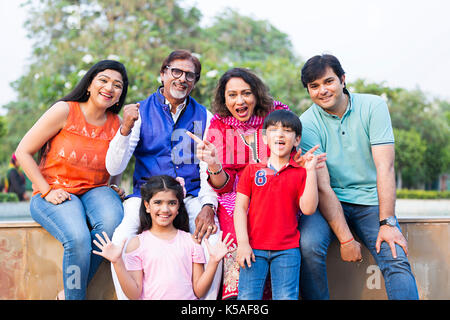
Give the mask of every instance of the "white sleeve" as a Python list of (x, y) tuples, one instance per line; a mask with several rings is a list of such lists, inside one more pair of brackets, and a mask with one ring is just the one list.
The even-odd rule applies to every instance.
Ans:
[[(212, 204), (216, 209), (218, 206), (218, 202), (216, 193), (211, 187), (207, 181), (208, 175), (206, 171), (208, 166), (206, 162), (200, 161), (199, 165), (200, 175), (200, 190), (198, 196), (198, 198), (202, 206), (205, 204)], [(212, 116), (213, 116), (211, 112), (207, 111), (207, 122), (203, 138), (204, 139), (206, 138), (209, 129), (210, 123)]]
[(129, 135), (127, 136), (123, 136), (120, 131), (120, 127), (119, 129), (114, 137), (111, 141), (107, 152), (105, 162), (106, 168), (108, 172), (111, 176), (116, 176), (123, 172), (126, 168), (129, 162), (140, 139), (141, 117), (139, 116), (134, 125)]

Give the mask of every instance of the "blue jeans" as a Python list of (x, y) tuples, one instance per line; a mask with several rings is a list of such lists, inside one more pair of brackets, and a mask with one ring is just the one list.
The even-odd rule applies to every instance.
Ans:
[(272, 300), (298, 300), (299, 296), (299, 276), (301, 259), (299, 247), (291, 249), (275, 251), (271, 250), (260, 250), (254, 249), (253, 252), (255, 256), (256, 262), (252, 262), (251, 267), (240, 268), (239, 281), (239, 287), (238, 300), (262, 300), (265, 282), (270, 267), (272, 294)]
[(67, 200), (59, 205), (55, 205), (40, 197), (40, 193), (31, 198), (30, 209), (32, 218), (44, 228), (62, 244), (64, 249), (63, 264), (62, 270), (65, 296), (66, 300), (78, 300), (85, 299), (87, 286), (97, 270), (103, 258), (92, 253), (93, 249), (99, 250), (92, 242), (96, 234), (105, 231), (111, 238), (115, 229), (120, 223), (123, 217), (123, 207), (120, 198), (116, 192), (107, 186), (92, 189), (80, 196), (71, 194), (71, 200)]
[[(386, 242), (382, 242), (380, 252), (376, 253), (375, 245), (379, 230), (379, 206), (368, 206), (345, 203), (341, 203), (348, 224), (371, 253), (383, 274), (388, 299), (405, 300), (418, 300), (418, 293), (415, 278), (412, 273), (410, 265), (403, 249), (396, 244), (397, 259), (393, 258), (390, 247)], [(302, 215), (300, 219), (299, 228), (301, 236), (300, 245), (302, 260), (302, 266), (300, 278), (301, 299), (329, 299), (329, 295), (326, 266), (326, 259), (328, 246), (335, 237), (327, 222), (318, 210), (313, 215), (309, 216)]]

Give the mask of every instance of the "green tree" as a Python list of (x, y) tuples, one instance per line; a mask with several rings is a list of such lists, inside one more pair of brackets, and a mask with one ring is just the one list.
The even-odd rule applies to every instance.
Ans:
[[(181, 48), (190, 50), (198, 55), (202, 63), (202, 76), (192, 95), (200, 102), (210, 109), (210, 103), (218, 78), (233, 65), (253, 68), (274, 90), (273, 95), (287, 100), (287, 104), (296, 105), (300, 99), (294, 87), (298, 83), (299, 62), (292, 52), (292, 45), (286, 34), (279, 31), (266, 21), (257, 21), (228, 10), (217, 18), (212, 26), (205, 28), (200, 27), (201, 13), (198, 9), (181, 7), (177, 0), (98, 0), (94, 1), (80, 0), (28, 0), (24, 5), (29, 13), (25, 26), (33, 42), (33, 52), (28, 71), (12, 84), (18, 94), (17, 100), (5, 106), (7, 110), (8, 135), (5, 143), (0, 148), (0, 153), (10, 155), (24, 134), (51, 105), (70, 91), (94, 62), (108, 58), (118, 60), (126, 65), (130, 86), (128, 91), (127, 104), (144, 99), (159, 86), (159, 70), (162, 60), (174, 49)], [(291, 73), (292, 77), (283, 79), (286, 88), (280, 88), (278, 77), (286, 71)]]
[[(406, 182), (419, 185), (417, 179), (421, 176), (421, 184), (425, 184), (429, 188), (438, 178), (439, 174), (447, 172), (449, 165), (450, 130), (449, 111), (449, 102), (437, 99), (431, 100), (420, 89), (408, 90), (401, 88), (389, 88), (383, 83), (366, 83), (366, 81), (360, 79), (352, 83), (348, 86), (356, 92), (361, 92), (379, 95), (383, 97), (387, 102), (390, 111), (393, 127), (405, 131), (416, 131), (427, 148), (424, 152), (423, 167), (422, 172), (419, 173), (409, 170), (402, 171), (402, 176)], [(409, 153), (409, 150), (403, 150), (403, 146), (396, 149), (396, 157), (401, 157), (403, 152)], [(410, 166), (413, 166), (413, 160), (405, 160), (411, 162)]]
[[(33, 43), (33, 52), (27, 72), (12, 84), (17, 93), (17, 100), (4, 106), (7, 111), (0, 132), (5, 132), (0, 147), (0, 160), (7, 161), (23, 135), (50, 106), (70, 91), (94, 62), (108, 58), (118, 60), (126, 65), (130, 82), (127, 103), (131, 103), (144, 99), (159, 86), (159, 69), (162, 61), (171, 50), (179, 48), (187, 49), (198, 55), (202, 63), (201, 79), (193, 92), (194, 97), (209, 109), (218, 78), (231, 67), (247, 67), (259, 75), (268, 86), (273, 97), (287, 104), (299, 115), (311, 105), (311, 101), (300, 80), (300, 70), (304, 61), (294, 53), (289, 37), (265, 20), (257, 20), (240, 14), (234, 10), (228, 9), (218, 15), (209, 27), (200, 26), (202, 14), (197, 8), (181, 6), (178, 0), (27, 0), (24, 5), (29, 13), (25, 26)], [(423, 163), (423, 182), (429, 183), (449, 167), (450, 115), (448, 102), (428, 99), (419, 89), (410, 91), (400, 88), (389, 88), (383, 83), (369, 83), (360, 79), (348, 85), (351, 90), (376, 94), (384, 97), (389, 105), (394, 128), (408, 132), (414, 128), (426, 146)], [(402, 176), (405, 183), (418, 183), (416, 178), (412, 179), (410, 170), (402, 169)], [(411, 148), (408, 143), (398, 149), (397, 154), (405, 152), (402, 148)], [(406, 162), (400, 165), (404, 168), (410, 168)], [(132, 162), (126, 174), (130, 177)]]
[(414, 187), (423, 180), (425, 171), (424, 167), (425, 153), (427, 149), (426, 143), (422, 139), (419, 133), (413, 129), (408, 131), (400, 129), (394, 129), (396, 158), (395, 156), (395, 164), (397, 179), (397, 188), (401, 189), (404, 188), (410, 188)]

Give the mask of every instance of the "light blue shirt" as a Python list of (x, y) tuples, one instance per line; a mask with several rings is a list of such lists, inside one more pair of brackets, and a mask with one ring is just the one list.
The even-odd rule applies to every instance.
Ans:
[(378, 96), (366, 94), (350, 94), (349, 103), (345, 112), (341, 119), (337, 116), (327, 113), (315, 103), (300, 116), (303, 128), (300, 147), (304, 153), (317, 144), (321, 145), (315, 154), (326, 152), (327, 156), (326, 162), (330, 177), (330, 184), (340, 201), (365, 205), (378, 205), (377, 182), (376, 168), (373, 159), (371, 147), (376, 145), (389, 144), (394, 144), (394, 137), (388, 108), (386, 102)]

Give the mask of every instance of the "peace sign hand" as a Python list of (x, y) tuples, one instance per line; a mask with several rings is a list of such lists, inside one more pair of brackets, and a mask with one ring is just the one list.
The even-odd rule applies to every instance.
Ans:
[(197, 145), (196, 154), (199, 160), (206, 162), (209, 166), (214, 166), (219, 164), (219, 162), (217, 158), (217, 151), (216, 147), (212, 143), (207, 140), (202, 140), (190, 132), (186, 130), (186, 134), (196, 142), (197, 142)]
[[(319, 148), (319, 145), (316, 145), (303, 155), (301, 155), (303, 149), (299, 148), (298, 152), (294, 155), (293, 160), (297, 162), (300, 166), (305, 168), (306, 167), (306, 163), (312, 159), (314, 158), (310, 156), (313, 155), (315, 151)], [(316, 156), (317, 158), (316, 169), (324, 168), (325, 164), (326, 158), (326, 153), (323, 153)]]

